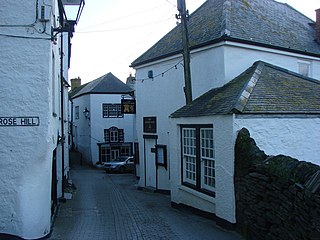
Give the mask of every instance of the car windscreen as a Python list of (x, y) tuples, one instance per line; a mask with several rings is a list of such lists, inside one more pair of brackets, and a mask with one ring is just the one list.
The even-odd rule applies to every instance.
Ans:
[(112, 161), (115, 162), (123, 162), (128, 158), (126, 157), (119, 157), (114, 160)]

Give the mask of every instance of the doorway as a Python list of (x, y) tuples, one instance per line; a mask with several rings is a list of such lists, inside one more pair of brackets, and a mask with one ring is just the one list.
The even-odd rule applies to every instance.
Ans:
[(56, 148), (53, 152), (52, 161), (52, 172), (51, 189), (51, 216), (53, 216), (55, 212), (58, 200), (57, 202), (57, 169), (56, 152)]
[(120, 152), (119, 149), (112, 149), (111, 152), (111, 160), (114, 160), (120, 156)]
[(146, 187), (158, 188), (157, 187), (157, 173), (156, 164), (155, 153), (155, 149), (156, 141), (158, 140), (151, 138), (147, 138), (149, 139), (145, 139), (145, 150), (144, 148), (145, 154), (145, 183)]

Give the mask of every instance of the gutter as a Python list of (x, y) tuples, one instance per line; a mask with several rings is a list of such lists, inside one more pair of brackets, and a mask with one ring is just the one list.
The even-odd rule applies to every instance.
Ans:
[[(320, 54), (299, 50), (278, 46), (271, 45), (263, 43), (256, 42), (243, 39), (235, 38), (229, 36), (225, 34), (225, 35), (213, 40), (196, 45), (190, 47), (190, 51), (193, 50), (204, 47), (221, 42), (225, 42), (228, 41), (238, 43), (246, 44), (255, 46), (268, 48), (271, 49), (284, 51), (299, 54), (315, 57), (320, 58)], [(182, 54), (182, 49), (166, 54), (153, 58), (139, 62), (133, 62), (129, 67), (135, 68), (136, 67), (149, 63), (169, 57), (179, 54)]]

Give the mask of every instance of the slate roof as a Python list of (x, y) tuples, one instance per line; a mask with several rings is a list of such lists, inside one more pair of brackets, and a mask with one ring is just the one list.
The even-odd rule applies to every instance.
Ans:
[(129, 94), (133, 92), (133, 89), (128, 86), (116, 77), (111, 73), (109, 73), (99, 78), (81, 86), (75, 89), (69, 93), (69, 97), (73, 99), (86, 94)]
[[(303, 53), (314, 56), (320, 57), (320, 45), (315, 40), (316, 34), (314, 21), (305, 16), (287, 4), (277, 2), (273, 0), (208, 0), (192, 14), (188, 23), (190, 44), (190, 49), (194, 49), (222, 41), (231, 41), (250, 44), (288, 51)], [(153, 46), (133, 62), (130, 66), (135, 67), (150, 62), (170, 56), (178, 54), (182, 52), (181, 35), (181, 27), (178, 25), (161, 39)]]
[(170, 116), (174, 118), (186, 117), (207, 116), (221, 114), (230, 114), (234, 113), (241, 114), (320, 114), (320, 81), (309, 78), (279, 67), (261, 61), (257, 61), (248, 69), (237, 77), (222, 87), (213, 89), (204, 94), (189, 104), (181, 108)]

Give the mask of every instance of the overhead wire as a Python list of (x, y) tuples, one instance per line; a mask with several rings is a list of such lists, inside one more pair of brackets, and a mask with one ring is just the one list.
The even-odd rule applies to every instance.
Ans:
[(169, 68), (162, 72), (152, 77), (143, 78), (139, 79), (136, 79), (136, 81), (141, 81), (142, 83), (146, 80), (150, 80), (151, 78), (152, 82), (155, 78), (161, 77), (159, 76), (164, 77), (165, 74), (173, 69), (177, 69), (178, 65), (182, 64), (183, 60), (182, 58), (181, 60)]
[(119, 31), (133, 29), (146, 26), (152, 25), (164, 22), (170, 20), (171, 20), (172, 17), (166, 19), (153, 22), (151, 22), (144, 24), (133, 26), (119, 28), (109, 29), (100, 30), (86, 31), (78, 31), (76, 32), (81, 34), (84, 33), (99, 33), (106, 32)]
[(6, 34), (0, 33), (0, 36), (15, 38), (26, 39), (30, 39), (45, 40), (50, 40), (51, 42), (52, 38), (51, 37), (49, 38), (33, 37), (24, 36), (16, 35)]
[(165, 0), (166, 2), (175, 7), (177, 7), (177, 5), (170, 2), (169, 0)]
[(125, 16), (113, 19), (100, 23), (86, 27), (82, 29), (79, 29), (79, 31), (81, 31), (99, 26), (113, 22), (125, 19), (132, 16), (139, 15), (139, 14), (147, 12), (151, 10), (157, 9), (163, 5), (158, 5), (158, 6), (146, 9), (145, 10), (136, 12)]

